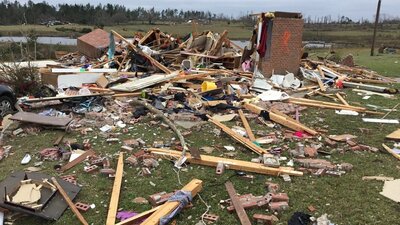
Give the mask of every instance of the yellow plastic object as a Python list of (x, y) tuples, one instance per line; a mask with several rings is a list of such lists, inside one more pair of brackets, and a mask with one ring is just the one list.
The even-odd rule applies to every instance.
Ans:
[(204, 81), (201, 86), (202, 93), (203, 92), (211, 90), (217, 89), (217, 85), (214, 82)]

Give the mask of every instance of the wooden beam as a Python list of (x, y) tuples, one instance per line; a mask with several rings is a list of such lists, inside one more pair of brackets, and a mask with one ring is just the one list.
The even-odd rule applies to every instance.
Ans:
[(116, 170), (113, 188), (109, 205), (108, 215), (107, 216), (106, 225), (114, 225), (116, 220), (116, 214), (117, 214), (119, 198), (121, 185), (122, 184), (123, 170), (123, 162), (124, 164), (123, 157), (123, 152), (120, 152)]
[(351, 82), (362, 83), (382, 84), (388, 84), (393, 83), (392, 81), (378, 80), (371, 79), (357, 78), (347, 78), (345, 79)]
[(132, 93), (125, 93), (115, 94), (111, 96), (115, 98), (122, 97), (138, 97), (142, 95), (142, 93), (140, 92), (134, 92)]
[(314, 135), (318, 134), (318, 132), (302, 124), (295, 120), (280, 112), (276, 110), (270, 111), (269, 112), (266, 110), (253, 104), (245, 103), (243, 106), (254, 113), (259, 114), (263, 111), (267, 111), (271, 120), (284, 126), (294, 130), (297, 131), (301, 131), (299, 130), (305, 131), (310, 134)]
[(84, 153), (72, 161), (68, 163), (61, 167), (60, 172), (64, 172), (68, 170), (85, 160), (86, 158), (95, 154), (94, 150), (90, 149), (91, 150), (88, 150)]
[(64, 199), (67, 203), (70, 208), (77, 217), (82, 224), (84, 225), (88, 225), (88, 223), (78, 210), (75, 205), (69, 197), (68, 195), (61, 186), (58, 182), (55, 177), (52, 177), (51, 179), (53, 183)]
[[(213, 167), (216, 167), (220, 162), (227, 166), (227, 169), (237, 170), (242, 171), (268, 175), (281, 176), (279, 175), (286, 174), (296, 176), (301, 176), (304, 174), (300, 171), (296, 171), (291, 167), (280, 167), (278, 168), (268, 167), (262, 164), (239, 160), (225, 158), (206, 155), (200, 155), (201, 159), (197, 159), (193, 157), (189, 154), (186, 154), (187, 161), (191, 163), (196, 164)], [(180, 158), (182, 154), (180, 151), (177, 151), (166, 149), (149, 148), (148, 151), (155, 155), (164, 156), (168, 156), (176, 158)]]
[(239, 115), (241, 119), (245, 129), (246, 129), (246, 132), (250, 140), (254, 142), (256, 139), (247, 120), (242, 110), (240, 110), (242, 109), (238, 110)]
[(27, 99), (23, 101), (29, 103), (37, 102), (48, 101), (59, 100), (75, 98), (91, 97), (100, 96), (111, 95), (114, 93), (112, 92), (108, 93), (100, 93), (85, 95), (77, 95), (71, 96), (53, 97), (49, 97), (39, 98)]
[(350, 106), (344, 98), (338, 93), (336, 93), (337, 98), (345, 105), (348, 106)]
[(314, 100), (301, 98), (295, 98), (291, 97), (288, 101), (290, 103), (301, 105), (311, 106), (323, 108), (338, 109), (344, 109), (351, 110), (355, 111), (362, 112), (366, 111), (366, 108), (353, 106), (349, 106), (341, 104), (334, 103), (321, 101)]
[(318, 77), (316, 77), (316, 79), (318, 83), (319, 87), (322, 92), (326, 92), (326, 88), (323, 83), (321, 79)]
[(386, 151), (393, 155), (396, 159), (400, 160), (400, 155), (398, 154), (395, 153), (397, 152), (394, 152), (391, 148), (384, 144), (382, 144), (382, 145)]
[(322, 78), (325, 78), (325, 74), (320, 65), (318, 65), (317, 68)]
[(137, 224), (138, 221), (136, 220), (144, 219), (142, 218), (147, 217), (159, 209), (162, 206), (158, 206), (156, 207), (151, 209), (144, 212), (138, 214), (130, 218), (120, 222), (114, 225), (128, 225)]
[(238, 134), (225, 125), (218, 121), (213, 119), (211, 116), (207, 115), (207, 116), (209, 119), (209, 121), (220, 128), (226, 133), (237, 141), (256, 153), (260, 155), (267, 154), (269, 154), (266, 150), (256, 145), (248, 139)]
[[(158, 225), (159, 223), (161, 218), (167, 215), (168, 215), (176, 209), (180, 204), (180, 202), (176, 201), (170, 201), (172, 202), (167, 202), (160, 206), (160, 208), (154, 212), (151, 216), (141, 223), (141, 225)], [(202, 187), (202, 181), (197, 179), (194, 179), (181, 189), (182, 191), (186, 191), (191, 192), (191, 193), (193, 197), (195, 196), (201, 191)]]
[(241, 224), (244, 225), (251, 225), (250, 219), (249, 219), (247, 214), (237, 195), (236, 191), (233, 185), (230, 181), (229, 181), (225, 183), (225, 186), (230, 198), (233, 205), (235, 209), (236, 213), (239, 218)]
[(115, 36), (119, 38), (125, 42), (134, 50), (141, 55), (147, 59), (155, 66), (161, 70), (168, 74), (172, 73), (173, 72), (166, 67), (153, 58), (149, 55), (142, 51), (138, 47), (134, 45), (126, 39), (121, 35), (115, 31), (113, 30), (110, 31), (115, 35)]

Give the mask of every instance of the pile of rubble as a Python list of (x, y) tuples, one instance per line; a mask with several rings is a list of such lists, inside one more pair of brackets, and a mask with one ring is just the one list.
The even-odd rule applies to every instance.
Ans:
[[(243, 49), (228, 39), (228, 31), (219, 34), (208, 31), (198, 35), (192, 34), (179, 39), (154, 28), (141, 38), (127, 39), (113, 30), (110, 34), (108, 43), (102, 50), (92, 45), (85, 46), (86, 56), (82, 53), (69, 53), (59, 57), (59, 64), (41, 69), (42, 81), (53, 86), (54, 96), (35, 98), (24, 97), (19, 100), (20, 111), (6, 120), (18, 122), (19, 126), (2, 130), (13, 135), (27, 135), (26, 124), (44, 129), (49, 128), (63, 129), (68, 132), (78, 132), (84, 136), (91, 132), (99, 133), (108, 143), (122, 144), (116, 168), (111, 168), (109, 159), (112, 155), (98, 155), (88, 140), (81, 144), (70, 140), (57, 139), (54, 145), (39, 152), (40, 161), (53, 160), (61, 162), (54, 168), (62, 174), (57, 180), (44, 174), (30, 175), (13, 175), (0, 184), (0, 194), (9, 198), (0, 201), (0, 206), (9, 210), (31, 214), (48, 219), (58, 219), (68, 204), (83, 224), (88, 224), (78, 210), (86, 211), (90, 208), (89, 204), (81, 203), (73, 204), (72, 200), (80, 189), (74, 175), (64, 173), (84, 161), (86, 173), (100, 173), (115, 180), (106, 222), (115, 223), (124, 162), (138, 169), (139, 175), (150, 176), (159, 164), (158, 158), (173, 159), (175, 168), (182, 169), (189, 163), (217, 168), (215, 174), (222, 175), (226, 169), (258, 174), (280, 176), (287, 182), (291, 182), (291, 176), (302, 176), (305, 172), (317, 175), (343, 176), (354, 168), (351, 164), (343, 162), (336, 164), (320, 157), (329, 155), (336, 151), (375, 151), (379, 149), (358, 143), (355, 136), (345, 134), (327, 135), (327, 130), (321, 127), (309, 127), (301, 122), (300, 112), (308, 107), (333, 109), (346, 115), (382, 115), (382, 111), (369, 107), (350, 105), (341, 90), (348, 88), (368, 96), (376, 94), (391, 98), (397, 93), (396, 89), (372, 85), (393, 82), (387, 78), (362, 68), (337, 64), (326, 60), (320, 61), (304, 59), (300, 68), (302, 78), (290, 73), (284, 75), (274, 74), (270, 77), (264, 77), (258, 67), (256, 46), (260, 43), (252, 41), (248, 49), (254, 49), (244, 58)], [(221, 201), (230, 212), (236, 211), (242, 224), (250, 224), (245, 208), (266, 207), (272, 215), (256, 214), (252, 218), (262, 224), (272, 224), (277, 221), (279, 212), (290, 207), (288, 194), (278, 192), (277, 184), (267, 183), (268, 192), (263, 196), (237, 195), (232, 183), (225, 182), (230, 199)], [(203, 181), (195, 179), (178, 191), (157, 193), (148, 197), (154, 209), (127, 218), (118, 224), (130, 224), (137, 220), (146, 224), (162, 220), (169, 221), (186, 206), (201, 189)], [(184, 137), (190, 135), (191, 130), (209, 123), (213, 124), (218, 134), (222, 132), (260, 157), (250, 161), (238, 160), (233, 153), (230, 158), (212, 156), (210, 147), (198, 150), (191, 147)], [(178, 137), (169, 143), (160, 142), (149, 144), (140, 139), (119, 140), (119, 133), (129, 133), (131, 127), (148, 120), (150, 114), (150, 127), (160, 126), (171, 129)], [(19, 199), (25, 189), (45, 191), (60, 198), (43, 200), (38, 198), (24, 202)], [(262, 126), (274, 128), (274, 132), (253, 132), (249, 118)], [(218, 221), (218, 214), (204, 214), (201, 219), (213, 222)], [(0, 160), (7, 156), (10, 148), (5, 146), (0, 150)], [(46, 205), (62, 204), (56, 211), (46, 211)], [(319, 95), (330, 101), (312, 100), (301, 96), (309, 97)], [(235, 121), (237, 126), (231, 128), (222, 122)], [(224, 146), (228, 151), (236, 149), (232, 146)], [(252, 175), (244, 174), (245, 179), (252, 179)], [(383, 122), (383, 118), (371, 121)], [(290, 147), (286, 141), (295, 144)], [(67, 202), (60, 202), (63, 197)], [(14, 179), (10, 187), (10, 179)]]

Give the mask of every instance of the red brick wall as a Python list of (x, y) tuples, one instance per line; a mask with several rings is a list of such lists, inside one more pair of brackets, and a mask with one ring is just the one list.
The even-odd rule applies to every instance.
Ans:
[(265, 58), (261, 59), (261, 63), (260, 67), (262, 72), (264, 76), (269, 77), (272, 75), (272, 70), (274, 70), (274, 74), (280, 74), (285, 75), (287, 71), (296, 74), (298, 73), (302, 52), (302, 37), (304, 21), (302, 19), (286, 18), (275, 18), (273, 21), (272, 37), (271, 48), (271, 55), (269, 59)]
[(96, 58), (101, 57), (102, 51), (102, 50), (91, 45), (79, 39), (77, 41), (77, 48), (79, 52), (91, 58)]

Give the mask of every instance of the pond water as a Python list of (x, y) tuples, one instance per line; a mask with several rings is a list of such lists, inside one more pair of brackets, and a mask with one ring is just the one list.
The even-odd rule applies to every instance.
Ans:
[[(41, 44), (51, 44), (68, 45), (72, 46), (77, 45), (77, 39), (73, 38), (63, 37), (51, 37), (41, 36), (40, 38), (39, 36), (37, 42)], [(309, 42), (304, 40), (303, 45), (305, 45), (307, 49), (308, 48), (328, 48), (332, 47), (333, 43), (328, 43), (316, 41)], [(27, 41), (25, 37), (13, 36), (2, 36), (4, 37), (0, 37), (0, 42), (23, 42), (25, 43)], [(248, 44), (248, 41), (238, 40), (233, 40), (231, 41), (243, 48)]]

